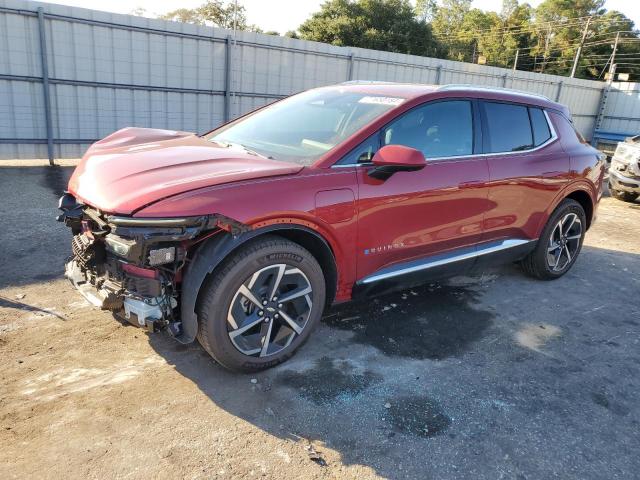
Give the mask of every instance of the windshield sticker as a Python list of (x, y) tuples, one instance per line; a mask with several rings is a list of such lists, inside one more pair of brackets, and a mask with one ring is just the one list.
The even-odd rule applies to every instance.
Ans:
[(366, 96), (357, 101), (360, 103), (367, 104), (388, 105), (395, 106), (399, 105), (405, 101), (405, 98), (392, 97), (370, 96)]

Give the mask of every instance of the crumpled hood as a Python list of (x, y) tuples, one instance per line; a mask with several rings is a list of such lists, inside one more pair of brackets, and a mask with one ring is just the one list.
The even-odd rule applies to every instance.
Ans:
[(69, 191), (81, 201), (108, 213), (129, 214), (142, 207), (164, 198), (198, 188), (245, 180), (298, 173), (303, 167), (298, 165), (267, 159), (241, 151), (223, 147), (205, 140), (191, 133), (156, 129), (126, 128), (116, 132), (93, 144), (87, 151), (69, 181)]

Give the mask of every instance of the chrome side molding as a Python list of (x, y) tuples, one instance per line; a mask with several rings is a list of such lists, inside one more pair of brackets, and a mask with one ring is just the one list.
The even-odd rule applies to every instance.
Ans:
[(415, 260), (390, 267), (386, 267), (368, 276), (357, 282), (359, 284), (368, 284), (387, 279), (407, 274), (426, 270), (445, 265), (470, 259), (537, 242), (537, 239), (533, 240), (521, 239), (507, 239), (504, 240), (482, 244), (475, 247), (466, 247), (444, 254), (431, 256), (423, 259)]

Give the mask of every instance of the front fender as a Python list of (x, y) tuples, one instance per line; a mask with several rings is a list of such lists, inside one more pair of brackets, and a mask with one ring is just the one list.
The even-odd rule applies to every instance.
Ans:
[(195, 340), (198, 330), (198, 322), (196, 310), (200, 290), (207, 276), (214, 271), (227, 256), (246, 242), (261, 235), (286, 229), (294, 229), (303, 230), (314, 235), (326, 244), (326, 240), (309, 228), (290, 224), (274, 225), (243, 232), (239, 235), (234, 236), (226, 232), (222, 231), (210, 238), (201, 246), (197, 250), (185, 270), (182, 283), (181, 310), (181, 321), (182, 325), (181, 333), (175, 337), (182, 343), (190, 343)]

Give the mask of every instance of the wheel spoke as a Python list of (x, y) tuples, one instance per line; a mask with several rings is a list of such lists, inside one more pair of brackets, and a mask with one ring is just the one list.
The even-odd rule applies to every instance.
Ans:
[[(254, 304), (255, 305), (260, 308), (262, 308), (262, 302), (255, 296), (251, 290), (244, 285), (240, 285), (242, 286), (239, 289), (239, 293)], [(253, 278), (252, 281), (254, 280)]]
[(554, 251), (561, 247), (560, 246), (559, 244), (554, 242), (554, 244), (553, 242), (549, 248), (548, 246), (548, 251), (549, 253)]
[(564, 250), (566, 251), (567, 261), (565, 264), (565, 266), (569, 264), (571, 262), (572, 258), (571, 254), (569, 250), (568, 245), (565, 245)]
[(568, 233), (571, 229), (575, 222), (577, 218), (577, 215), (575, 214), (570, 214), (566, 216), (562, 223), (564, 224), (564, 223), (568, 221), (569, 217), (571, 217), (571, 222), (568, 227), (564, 228), (564, 232)]
[(270, 342), (271, 333), (272, 331), (273, 321), (270, 321), (268, 325), (267, 331), (263, 339), (262, 347), (260, 351), (260, 357), (264, 357), (267, 353)]
[(562, 257), (563, 249), (559, 249), (557, 254), (555, 255), (554, 256), (555, 262), (553, 266), (552, 267), (554, 271), (557, 271), (559, 266), (560, 261)]
[(569, 240), (576, 240), (581, 238), (583, 236), (580, 234), (575, 235), (566, 237), (568, 241)]
[(292, 318), (283, 311), (279, 309), (279, 314), (296, 333), (297, 334), (301, 334), (303, 329), (303, 328), (298, 325)]
[(562, 225), (563, 227), (563, 220), (559, 221), (556, 228), (559, 232), (559, 238), (561, 238), (563, 234), (563, 230)]
[(234, 330), (238, 329), (238, 325), (233, 315), (231, 308), (230, 308), (227, 316), (227, 320)]
[(287, 293), (277, 301), (281, 303), (288, 302), (296, 298), (309, 294), (312, 290), (310, 284), (305, 287), (299, 288)]
[(230, 331), (229, 335), (232, 339), (244, 333), (258, 324), (262, 321), (262, 318), (257, 315), (253, 315), (251, 320), (250, 320), (238, 329)]
[(277, 265), (278, 271), (273, 283), (270, 294), (269, 299), (273, 299), (275, 295), (283, 277), (285, 272), (286, 266), (285, 264), (279, 264), (281, 265)]

